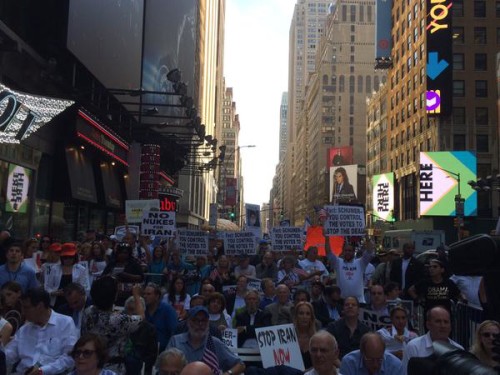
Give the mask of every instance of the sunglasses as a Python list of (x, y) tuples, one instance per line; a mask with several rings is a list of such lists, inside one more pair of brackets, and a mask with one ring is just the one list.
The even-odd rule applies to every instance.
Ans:
[(91, 357), (95, 351), (96, 350), (77, 350), (72, 353), (73, 358), (79, 358), (83, 356), (83, 358), (87, 359)]
[(495, 333), (489, 332), (483, 332), (482, 334), (481, 332), (481, 336), (485, 338), (495, 338), (496, 335), (500, 335)]

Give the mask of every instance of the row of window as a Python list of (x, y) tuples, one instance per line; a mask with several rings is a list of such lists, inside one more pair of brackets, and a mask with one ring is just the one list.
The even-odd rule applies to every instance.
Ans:
[[(487, 2), (491, 4), (493, 0), (474, 0), (473, 5), (473, 11), (474, 17), (481, 18), (485, 18), (487, 15)], [(453, 17), (464, 17), (464, 0), (453, 0), (452, 13)], [(495, 0), (495, 13), (496, 17), (500, 17), (500, 0)], [(469, 0), (466, 2), (469, 3)]]
[[(476, 125), (489, 125), (489, 114), (488, 107), (476, 107), (474, 113), (474, 121)], [(467, 117), (465, 107), (454, 107), (452, 111), (452, 117), (454, 125), (463, 125), (467, 124)]]
[[(488, 40), (488, 35), (486, 27), (474, 27), (473, 32), (473, 44), (487, 44)], [(452, 31), (453, 39), (453, 43), (458, 45), (459, 44), (465, 44), (465, 34), (464, 27), (453, 27), (453, 33)], [(496, 27), (496, 43), (500, 45), (500, 28)]]
[[(487, 71), (487, 53), (475, 53), (474, 56), (474, 71)], [(462, 53), (454, 53), (453, 56), (453, 70), (461, 71), (466, 69), (465, 55)]]
[[(356, 76), (349, 76), (349, 92), (353, 93), (357, 90), (358, 93), (363, 93), (363, 87), (366, 93), (371, 94), (373, 89), (377, 90), (379, 88), (380, 82), (385, 83), (387, 77), (383, 76), (381, 81), (379, 76), (373, 76), (373, 88), (372, 85), (372, 76), (368, 75), (365, 77), (361, 75), (358, 75), (356, 84)], [(331, 76), (331, 85), (328, 85), (328, 75), (323, 75), (322, 80), (323, 86), (325, 91), (332, 92), (337, 92), (337, 82), (338, 84), (338, 92), (343, 93), (345, 90), (345, 79), (344, 75), (340, 75), (337, 81), (337, 76)]]
[[(488, 80), (475, 80), (475, 97), (484, 97), (484, 98), (488, 97)], [(465, 97), (465, 80), (453, 80), (453, 97)]]
[(361, 4), (359, 6), (353, 5), (349, 5), (349, 14), (348, 13), (348, 5), (342, 5), (341, 14), (341, 22), (366, 22), (370, 23), (373, 22), (373, 8), (370, 4), (366, 6), (366, 14), (365, 11), (365, 6)]

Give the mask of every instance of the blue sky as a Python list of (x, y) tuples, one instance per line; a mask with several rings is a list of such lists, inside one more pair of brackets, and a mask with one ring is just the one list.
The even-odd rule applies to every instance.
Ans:
[(234, 99), (241, 126), (239, 145), (256, 145), (256, 148), (242, 148), (244, 187), (244, 202), (252, 204), (261, 204), (269, 201), (269, 194), (278, 161), (279, 139), (279, 109), (283, 90), (287, 92), (288, 78), (288, 42), (290, 22), (292, 18), (295, 0), (226, 0), (225, 50), (224, 71), (227, 87), (233, 87)]

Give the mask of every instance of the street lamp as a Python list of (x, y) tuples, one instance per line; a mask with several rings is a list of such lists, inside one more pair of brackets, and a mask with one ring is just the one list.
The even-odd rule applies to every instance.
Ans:
[[(238, 151), (243, 148), (254, 148), (257, 146), (255, 145), (241, 145), (243, 146), (238, 146), (233, 149), (221, 162), (220, 165), (222, 169), (222, 175), (223, 183), (222, 185), (219, 177), (219, 186), (223, 185), (222, 198), (222, 205), (225, 210), (226, 206), (227, 190), (227, 167), (224, 162), (226, 162), (233, 159), (236, 152), (238, 149)], [(220, 177), (220, 172), (219, 175)]]
[(460, 242), (461, 239), (461, 232), (460, 230), (461, 226), (461, 222), (463, 218), (464, 214), (464, 202), (465, 200), (461, 198), (461, 184), (460, 173), (458, 173), (433, 165), (433, 168), (441, 170), (455, 177), (457, 181), (457, 187), (458, 193), (455, 197), (455, 216), (457, 223), (456, 222), (457, 230), (457, 237)]

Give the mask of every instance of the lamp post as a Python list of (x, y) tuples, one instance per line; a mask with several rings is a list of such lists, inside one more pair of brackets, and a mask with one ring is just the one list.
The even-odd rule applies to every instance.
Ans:
[(457, 223), (456, 222), (457, 230), (457, 237), (460, 242), (461, 238), (461, 230), (460, 232), (461, 225), (464, 215), (464, 199), (461, 198), (461, 184), (460, 173), (455, 172), (438, 167), (433, 165), (433, 168), (438, 169), (450, 174), (450, 175), (454, 176), (457, 181), (457, 187), (458, 193), (455, 197), (455, 216)]
[[(226, 161), (231, 160), (233, 159), (235, 154), (238, 149), (238, 151), (242, 148), (254, 148), (257, 146), (255, 145), (243, 145), (241, 146), (236, 146), (221, 163), (220, 165), (222, 169), (223, 188), (222, 195), (222, 205), (224, 209), (226, 208), (227, 186), (226, 184), (227, 180), (226, 181), (227, 175), (227, 168), (225, 164)], [(222, 185), (220, 179), (219, 180), (219, 186)], [(235, 165), (236, 167), (236, 162)]]

